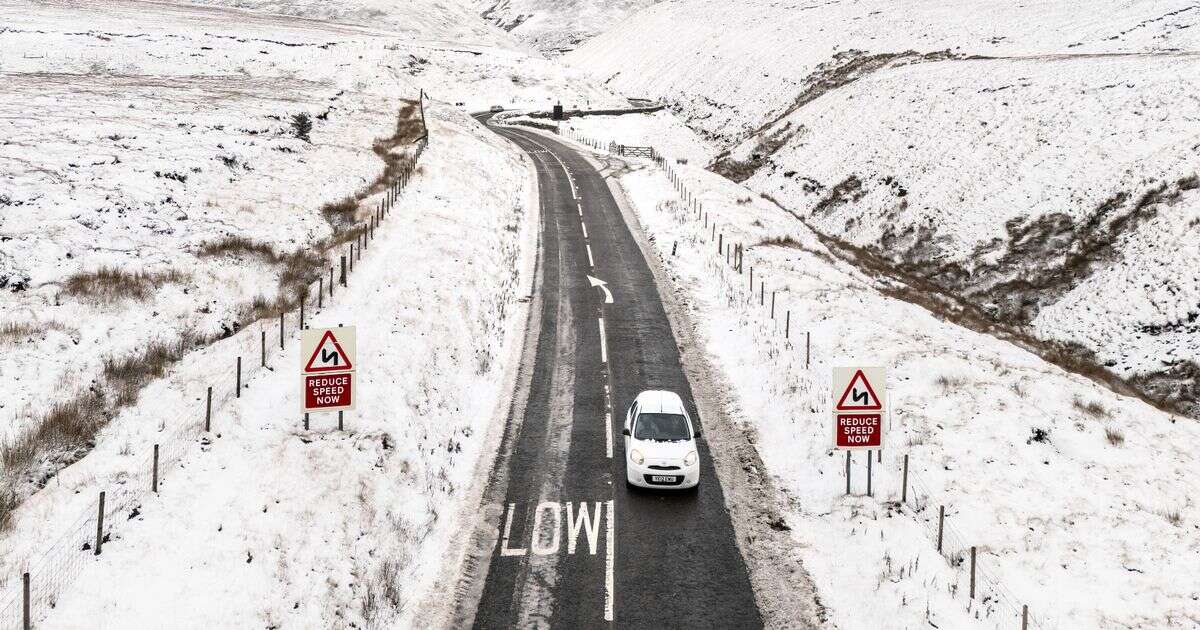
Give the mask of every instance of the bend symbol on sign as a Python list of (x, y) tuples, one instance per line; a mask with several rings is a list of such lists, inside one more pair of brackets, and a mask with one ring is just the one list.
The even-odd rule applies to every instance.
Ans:
[(325, 330), (321, 338), (303, 370), (307, 373), (336, 372), (350, 371), (354, 369), (350, 357), (343, 349), (340, 343), (334, 334), (334, 330)]

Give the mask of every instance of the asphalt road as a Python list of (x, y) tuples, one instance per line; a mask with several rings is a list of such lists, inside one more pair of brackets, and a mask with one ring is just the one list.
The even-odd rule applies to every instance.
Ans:
[[(493, 552), (477, 579), (485, 580), (472, 618), (475, 628), (758, 628), (762, 621), (706, 442), (700, 442), (701, 482), (697, 491), (638, 491), (624, 485), (623, 412), (641, 390), (665, 389), (677, 392), (698, 418), (673, 334), (651, 272), (601, 174), (570, 146), (530, 131), (498, 127), (493, 129), (526, 151), (536, 164), (541, 196), (541, 249), (539, 261), (538, 337), (524, 363), (531, 370), (518, 418), (511, 418), (486, 498), (501, 510)], [(589, 275), (606, 282), (615, 299), (605, 305), (603, 291), (590, 285)]]

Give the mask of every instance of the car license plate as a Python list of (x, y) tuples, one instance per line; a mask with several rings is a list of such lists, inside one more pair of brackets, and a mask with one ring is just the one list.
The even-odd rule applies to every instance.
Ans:
[(651, 481), (655, 483), (674, 483), (678, 481), (677, 476), (661, 475), (651, 475)]

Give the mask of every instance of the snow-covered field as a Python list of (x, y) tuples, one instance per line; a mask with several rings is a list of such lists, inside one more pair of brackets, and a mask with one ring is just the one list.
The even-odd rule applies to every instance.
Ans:
[(713, 167), (797, 212), (821, 233), (879, 253), (901, 269), (1009, 324), (1067, 348), (1066, 354), (1107, 367), (1152, 397), (1200, 413), (1197, 318), (1200, 314), (1200, 252), (1199, 125), (1195, 119), (1200, 61), (1200, 10), (1183, 0), (1090, 3), (941, 1), (912, 3), (854, 0), (802, 6), (794, 3), (688, 0), (653, 6), (564, 58), (628, 95), (663, 99), (694, 129), (725, 150)]
[[(41, 3), (1, 0), (6, 26), (0, 33), (0, 72), (10, 89), (0, 94), (0, 225), (1, 343), (0, 385), (8, 393), (0, 411), (0, 444), (11, 444), (55, 405), (97, 384), (107, 360), (139, 355), (151, 343), (171, 343), (185, 335), (222, 335), (246, 325), (253, 300), (274, 301), (290, 270), (284, 257), (301, 251), (323, 255), (318, 244), (333, 237), (333, 226), (320, 207), (367, 189), (384, 169), (373, 143), (395, 133), (398, 115), (423, 88), (441, 102), (479, 108), (496, 101), (542, 105), (557, 96), (611, 103), (622, 101), (586, 85), (542, 59), (527, 57), (513, 40), (460, 9), (433, 3), (408, 4), (378, 18), (379, 6), (292, 2), (209, 3), (202, 6), (133, 2)], [(53, 451), (39, 454), (29, 472), (3, 480), (23, 497), (37, 489), (62, 462)], [(107, 268), (142, 275), (114, 296), (90, 294), (90, 274)], [(264, 249), (207, 255), (203, 245), (238, 237)], [(313, 123), (310, 143), (295, 136), (289, 117), (309, 113)], [(257, 7), (260, 11), (235, 10), (218, 4)], [(326, 20), (349, 15), (347, 24)], [(464, 15), (480, 24), (463, 26)]]
[[(249, 382), (244, 396), (217, 414), (212, 443), (193, 444), (168, 476), (160, 495), (140, 500), (136, 516), (118, 514), (102, 557), (84, 562), (81, 574), (43, 624), (53, 628), (210, 627), (410, 627), (440, 604), (435, 585), (456, 554), (451, 545), (461, 528), (460, 505), (467, 504), (479, 461), (490, 456), (507, 407), (507, 376), (525, 322), (520, 299), (529, 292), (533, 247), (525, 164), (512, 148), (459, 113), (434, 114), (432, 144), (421, 159), (422, 171), (401, 199), (332, 306), (309, 315), (310, 326), (352, 324), (358, 328), (359, 408), (346, 414), (346, 432), (337, 432), (334, 414), (313, 414), (311, 431), (302, 430), (296, 367), (301, 361), (294, 334), (283, 353), (272, 352), (272, 367)], [(83, 498), (131, 464), (142, 462), (149, 445), (161, 439), (154, 424), (136, 420), (189, 410), (163, 404), (194, 380), (206, 379), (219, 352), (208, 349), (189, 356), (156, 392), (155, 398), (130, 410), (103, 434), (99, 449), (24, 506), (17, 530), (27, 532), (40, 522), (54, 522)], [(121, 477), (129, 484), (146, 484), (148, 470), (134, 470)], [(116, 451), (122, 443), (136, 455), (122, 458)], [(15, 536), (10, 549), (26, 542)]]
[[(831, 256), (818, 239), (793, 217), (739, 186), (696, 167), (676, 165), (687, 187), (727, 241), (746, 245), (745, 273), (734, 272), (715, 251), (709, 231), (691, 208), (683, 207), (659, 168), (640, 168), (620, 178), (655, 249), (689, 308), (710, 356), (734, 390), (730, 413), (752, 431), (764, 462), (789, 501), (789, 523), (834, 623), (840, 628), (1019, 627), (1019, 606), (1028, 605), (1038, 628), (1191, 628), (1200, 623), (1200, 593), (1194, 581), (1178, 578), (1200, 572), (1200, 510), (1195, 501), (1200, 485), (1193, 473), (1200, 428), (1065, 372), (1014, 346), (946, 323), (921, 308), (880, 294), (878, 282)], [(830, 449), (830, 368), (840, 365), (885, 365), (889, 371), (888, 395), (894, 410), (882, 464), (875, 466), (875, 498), (865, 498), (865, 458), (858, 453), (853, 466), (854, 496), (845, 497), (844, 457)], [(962, 559), (964, 547), (978, 546), (980, 603), (968, 610), (966, 567), (952, 568), (934, 549), (938, 504), (947, 506), (947, 551)], [(900, 508), (900, 457), (910, 455), (912, 479), (907, 507)], [(811, 368), (805, 369), (805, 332), (812, 335)], [(785, 319), (790, 310), (790, 340), (783, 340)], [(755, 293), (749, 293), (749, 268), (754, 267)], [(776, 320), (770, 318), (772, 294), (776, 300)]]

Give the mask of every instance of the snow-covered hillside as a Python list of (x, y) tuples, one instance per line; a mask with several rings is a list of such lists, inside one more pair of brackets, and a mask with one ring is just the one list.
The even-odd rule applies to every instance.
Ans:
[(632, 13), (655, 3), (660, 0), (472, 0), (483, 17), (544, 53), (553, 55), (567, 52), (576, 48), (582, 43), (610, 28)]
[[(379, 139), (410, 142), (421, 132), (414, 101), (422, 88), (443, 101), (543, 104), (558, 96), (604, 102), (605, 92), (576, 85), (548, 62), (521, 54), (509, 38), (457, 9), (440, 12), (440, 3), (407, 4), (371, 27), (220, 7), (131, 2), (51, 4), (2, 0), (7, 27), (0, 33), (0, 76), (12, 89), (0, 93), (0, 272), (1, 384), (7, 393), (0, 415), (0, 444), (10, 444), (38, 426), (55, 405), (92, 393), (85, 415), (108, 416), (128, 399), (105, 361), (144, 356), (148, 348), (226, 335), (264, 313), (321, 264), (322, 248), (355, 213), (354, 204), (325, 207), (368, 190), (384, 170)], [(89, 446), (86, 433), (7, 461), (4, 485), (24, 497)], [(336, 16), (327, 3), (242, 3), (285, 12)], [(309, 139), (299, 138), (290, 117), (304, 112), (311, 120)], [(452, 42), (477, 38), (496, 46)], [(417, 30), (387, 30), (392, 22)]]
[(874, 251), (908, 276), (980, 308), (996, 322), (1016, 326), (1052, 343), (1069, 358), (1102, 365), (1133, 381), (1148, 397), (1198, 412), (1200, 281), (1194, 271), (1199, 260), (1200, 194), (1196, 88), (1200, 67), (1200, 9), (1181, 1), (1087, 3), (949, 2), (896, 3), (867, 0), (810, 4), (686, 0), (653, 6), (565, 58), (626, 94), (664, 99), (689, 125), (726, 149), (713, 168), (782, 203), (825, 235)]

